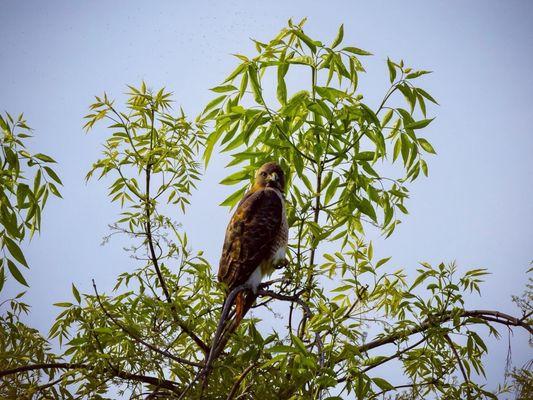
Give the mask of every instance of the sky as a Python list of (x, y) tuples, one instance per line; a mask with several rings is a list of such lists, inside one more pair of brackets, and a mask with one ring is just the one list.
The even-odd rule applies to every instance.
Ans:
[[(430, 176), (411, 185), (410, 213), (389, 240), (373, 236), (376, 257), (392, 256), (394, 263), (412, 275), (421, 260), (432, 263), (456, 261), (461, 269), (484, 267), (492, 273), (482, 287), (483, 297), (467, 296), (466, 308), (495, 309), (516, 315), (510, 295), (521, 293), (527, 280), (525, 273), (533, 256), (533, 137), (529, 118), (533, 80), (533, 3), (525, 1), (372, 1), (223, 1), (142, 1), (88, 2), (56, 1), (0, 1), (1, 88), (0, 109), (15, 114), (22, 112), (36, 135), (29, 143), (30, 150), (51, 155), (58, 161), (57, 169), (63, 181), (63, 199), (50, 201), (44, 213), (42, 233), (24, 249), (32, 270), (25, 273), (31, 287), (25, 298), (33, 307), (29, 322), (46, 334), (58, 310), (51, 304), (71, 298), (70, 282), (89, 293), (92, 277), (104, 291), (111, 289), (118, 274), (133, 267), (120, 242), (100, 243), (121, 210), (107, 201), (105, 184), (95, 181), (86, 184), (83, 177), (98, 156), (106, 132), (100, 128), (87, 135), (82, 131), (83, 119), (94, 96), (105, 92), (121, 101), (127, 85), (145, 81), (155, 89), (165, 86), (192, 119), (214, 95), (207, 89), (220, 83), (237, 63), (230, 53), (253, 54), (252, 38), (268, 41), (291, 19), (309, 18), (305, 29), (313, 37), (329, 43), (344, 22), (345, 43), (371, 51), (375, 55), (366, 61), (367, 76), (360, 77), (370, 103), (376, 103), (388, 80), (385, 60), (403, 58), (408, 65), (435, 72), (420, 82), (441, 104), (431, 110), (437, 118), (425, 133), (439, 154), (429, 159)], [(214, 157), (193, 199), (193, 205), (182, 221), (193, 248), (205, 250), (208, 260), (217, 266), (229, 210), (217, 206), (233, 189), (217, 184), (227, 173), (223, 157)], [(508, 346), (506, 330), (501, 341), (489, 340), (490, 353), (486, 360), (488, 382), (502, 382)], [(521, 367), (533, 354), (526, 335), (517, 329), (510, 339), (514, 364)], [(11, 278), (3, 295), (20, 289)]]

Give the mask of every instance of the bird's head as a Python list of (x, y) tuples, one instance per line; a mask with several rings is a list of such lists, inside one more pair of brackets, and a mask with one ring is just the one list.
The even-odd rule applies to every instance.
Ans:
[(270, 162), (263, 165), (257, 170), (255, 178), (255, 182), (254, 186), (261, 188), (268, 187), (275, 188), (283, 192), (285, 188), (285, 181), (284, 172), (278, 164), (273, 162)]

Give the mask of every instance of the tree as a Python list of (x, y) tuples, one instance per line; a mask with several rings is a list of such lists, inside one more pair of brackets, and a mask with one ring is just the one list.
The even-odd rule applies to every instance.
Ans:
[[(114, 388), (132, 398), (295, 399), (380, 398), (411, 387), (413, 398), (425, 398), (432, 394), (451, 399), (497, 397), (475, 381), (476, 374), (483, 374), (482, 356), (488, 351), (478, 326), (497, 336), (496, 326), (519, 327), (533, 333), (529, 307), (518, 318), (493, 310), (468, 310), (463, 293), (477, 291), (486, 271), (478, 268), (458, 277), (455, 265), (422, 263), (414, 278), (391, 266), (390, 258), (374, 260), (372, 243), (365, 240), (365, 230), (378, 229), (389, 237), (407, 211), (408, 185), (422, 174), (429, 175), (425, 156), (436, 152), (420, 133), (431, 123), (426, 106), (437, 101), (414, 82), (429, 71), (412, 70), (402, 62), (387, 61), (391, 86), (376, 108), (367, 103), (358, 89), (359, 76), (364, 71), (362, 60), (371, 53), (353, 46), (342, 47), (343, 26), (330, 46), (307, 37), (302, 23), (290, 23), (270, 42), (255, 41), (257, 56), (236, 55), (241, 63), (214, 92), (218, 94), (194, 122), (171, 108), (170, 92), (131, 86), (126, 107), (117, 107), (106, 94), (96, 98), (84, 128), (91, 129), (101, 120), (111, 123), (102, 156), (86, 176), (113, 177), (108, 196), (122, 206), (121, 218), (113, 225), (114, 232), (130, 236), (136, 270), (119, 275), (113, 294), (101, 294), (93, 281), (94, 292), (81, 294), (73, 285), (73, 300), (55, 304), (62, 309), (46, 339), (20, 322), (20, 300), (15, 298), (2, 322), (6, 329), (1, 341), (5, 357), (0, 358), (2, 386), (0, 393), (3, 397), (69, 398), (80, 397), (103, 398)], [(278, 160), (289, 176), (286, 196), (291, 237), (288, 265), (280, 278), (263, 284), (255, 307), (269, 314), (284, 304), (283, 329), (257, 329), (258, 318), (247, 318), (229, 340), (225, 349), (214, 361), (206, 385), (199, 382), (220, 316), (223, 294), (202, 251), (192, 250), (186, 235), (172, 219), (176, 206), (186, 213), (192, 191), (201, 176), (201, 157), (207, 165), (215, 149), (233, 153), (229, 167), (241, 166), (220, 183), (241, 187), (221, 204), (232, 208), (247, 188), (255, 169), (266, 160)], [(402, 369), (406, 383), (395, 387), (376, 368), (388, 364)], [(59, 355), (50, 352), (49, 340), (58, 340), (65, 352)], [(267, 86), (268, 77), (276, 80), (276, 89)]]

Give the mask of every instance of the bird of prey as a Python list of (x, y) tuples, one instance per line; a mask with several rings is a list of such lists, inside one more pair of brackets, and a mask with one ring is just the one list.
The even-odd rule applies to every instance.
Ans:
[(227, 227), (218, 274), (218, 280), (226, 285), (228, 295), (236, 287), (246, 283), (250, 284), (252, 293), (245, 293), (241, 291), (237, 296), (235, 302), (236, 308), (233, 329), (237, 326), (253, 303), (256, 297), (256, 291), (263, 278), (271, 274), (276, 268), (285, 263), (285, 256), (288, 237), (288, 225), (286, 216), (284, 200), (285, 178), (284, 173), (280, 166), (272, 161), (261, 166), (256, 173), (254, 185), (244, 196), (240, 202)]

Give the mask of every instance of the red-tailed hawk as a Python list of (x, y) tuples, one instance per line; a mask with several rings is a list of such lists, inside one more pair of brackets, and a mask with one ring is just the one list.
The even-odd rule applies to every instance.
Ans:
[(256, 299), (255, 293), (263, 278), (271, 274), (275, 268), (284, 263), (288, 236), (288, 226), (286, 216), (284, 200), (285, 179), (283, 171), (277, 163), (269, 162), (260, 167), (255, 176), (255, 183), (240, 202), (227, 227), (218, 274), (218, 280), (226, 284), (228, 293), (236, 287), (245, 283), (250, 283), (253, 293), (249, 293), (245, 296), (243, 292), (239, 293), (235, 301), (236, 307), (235, 328)]

